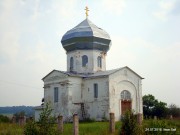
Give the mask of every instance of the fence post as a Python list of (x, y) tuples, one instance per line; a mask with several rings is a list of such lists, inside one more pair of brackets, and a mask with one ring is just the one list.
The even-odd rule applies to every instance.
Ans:
[(13, 116), (12, 119), (12, 123), (16, 123), (16, 116)]
[(137, 121), (140, 126), (142, 123), (142, 121), (143, 117), (142, 119), (143, 115), (140, 113), (138, 113), (137, 116)]
[(74, 114), (73, 117), (73, 135), (78, 135), (79, 133), (79, 119), (77, 114)]
[(114, 133), (115, 131), (115, 118), (114, 113), (110, 113), (110, 124), (109, 122), (110, 126), (109, 124), (110, 128), (109, 126), (110, 133)]
[(62, 134), (63, 130), (63, 116), (58, 116), (58, 132), (59, 130)]
[(18, 122), (21, 127), (22, 123), (21, 116), (18, 117)]
[(19, 124), (20, 126), (24, 126), (26, 121), (26, 117), (24, 116), (20, 116), (19, 119)]

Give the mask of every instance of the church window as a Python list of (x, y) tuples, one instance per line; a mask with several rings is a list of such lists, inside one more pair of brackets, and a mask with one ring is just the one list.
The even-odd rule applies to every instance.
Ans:
[(88, 57), (85, 55), (83, 55), (82, 58), (82, 66), (85, 67), (87, 66), (88, 61)]
[(126, 100), (130, 100), (131, 99), (131, 95), (129, 91), (125, 90), (121, 92), (121, 99)]
[(97, 63), (98, 67), (100, 67), (101, 69), (102, 65), (102, 59), (99, 55), (97, 58)]
[(58, 102), (58, 87), (54, 87), (54, 102)]
[(98, 98), (98, 84), (96, 82), (94, 85), (94, 98)]
[(73, 69), (74, 60), (72, 56), (70, 59), (70, 71), (74, 70)]

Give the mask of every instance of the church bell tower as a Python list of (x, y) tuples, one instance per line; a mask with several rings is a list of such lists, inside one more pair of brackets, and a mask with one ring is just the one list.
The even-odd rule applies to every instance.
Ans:
[(109, 49), (111, 45), (111, 41), (110, 37), (108, 33), (91, 22), (88, 18), (88, 9), (86, 6), (86, 19), (79, 24), (77, 26), (66, 32), (62, 38), (61, 42), (63, 47), (66, 51), (67, 55), (67, 70), (68, 72), (81, 73), (94, 73), (100, 71), (105, 71), (106, 69), (106, 54)]

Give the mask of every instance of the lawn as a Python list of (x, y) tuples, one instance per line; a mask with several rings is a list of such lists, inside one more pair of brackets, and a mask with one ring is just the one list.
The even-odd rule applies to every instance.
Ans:
[[(143, 130), (145, 130), (149, 129), (149, 131), (145, 132), (147, 135), (150, 134), (164, 134), (162, 135), (169, 134), (175, 134), (180, 135), (180, 121), (178, 120), (156, 120), (158, 121), (150, 120), (144, 120), (143, 123)], [(79, 135), (109, 135), (109, 123), (107, 122), (91, 122), (89, 123), (80, 123), (79, 126)], [(22, 135), (24, 129), (17, 124), (0, 123), (0, 135)], [(64, 131), (62, 135), (72, 135), (72, 123), (68, 123), (70, 124), (64, 124)], [(151, 131), (150, 132), (151, 128), (168, 128), (166, 129), (171, 128), (176, 129), (176, 132), (168, 131), (160, 132), (162, 133), (155, 131)], [(119, 130), (121, 126), (121, 122), (117, 122), (116, 125), (116, 130), (114, 135), (118, 135), (119, 134)], [(56, 124), (55, 126), (57, 126)]]
[(23, 135), (23, 127), (21, 127), (17, 124), (5, 123), (0, 123), (0, 135)]
[[(82, 135), (109, 135), (109, 123), (107, 122), (93, 122), (89, 123), (80, 123), (79, 128), (79, 134)], [(65, 124), (64, 126), (64, 130), (63, 135), (72, 135), (72, 124)], [(113, 135), (118, 135), (121, 124), (122, 123), (118, 122), (116, 124), (115, 130), (116, 128), (115, 134)]]

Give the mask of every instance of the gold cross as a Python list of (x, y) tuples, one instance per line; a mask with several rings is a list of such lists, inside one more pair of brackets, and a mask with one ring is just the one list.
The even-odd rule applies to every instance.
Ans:
[(86, 14), (86, 18), (88, 18), (88, 12), (89, 10), (87, 6), (86, 5), (85, 11), (86, 9), (86, 13), (84, 14)]

